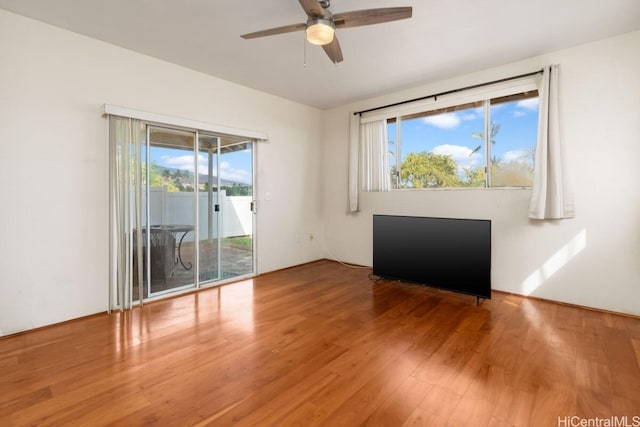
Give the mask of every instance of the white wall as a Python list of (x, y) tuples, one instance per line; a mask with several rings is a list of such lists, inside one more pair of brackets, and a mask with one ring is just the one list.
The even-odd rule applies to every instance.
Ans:
[[(640, 32), (634, 32), (496, 68), (325, 111), (323, 164), (325, 172), (324, 194), (326, 242), (327, 252), (342, 260), (367, 265), (372, 265), (372, 214), (397, 214), (444, 217), (487, 218), (493, 221), (492, 281), (494, 289), (620, 312), (640, 314), (640, 105)], [(349, 113), (390, 103), (533, 71), (551, 63), (561, 65), (561, 118), (570, 174), (575, 194), (577, 215), (575, 219), (563, 221), (529, 221), (527, 217), (530, 190), (465, 190), (405, 191), (361, 194), (361, 212), (354, 215), (347, 214), (347, 193), (348, 127)]]
[[(227, 126), (264, 132), (270, 134), (270, 141), (258, 145), (258, 271), (264, 272), (322, 258), (321, 177), (320, 171), (322, 115), (321, 111), (256, 91), (0, 10), (0, 236), (0, 336), (103, 311), (107, 308), (108, 276), (108, 120), (99, 113), (105, 103)], [(300, 237), (311, 233), (317, 238), (312, 241)], [(266, 191), (271, 193), (272, 201), (262, 200)]]

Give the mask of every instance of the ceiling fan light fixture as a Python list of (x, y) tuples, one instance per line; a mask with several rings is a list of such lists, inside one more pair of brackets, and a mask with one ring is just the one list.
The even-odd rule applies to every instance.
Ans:
[(327, 45), (333, 41), (335, 30), (335, 26), (332, 21), (325, 19), (316, 19), (308, 21), (306, 31), (307, 42), (317, 45)]

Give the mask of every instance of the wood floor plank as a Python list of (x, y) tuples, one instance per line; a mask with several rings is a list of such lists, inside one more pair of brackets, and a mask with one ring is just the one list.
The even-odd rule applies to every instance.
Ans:
[(326, 419), (322, 421), (322, 425), (336, 425), (340, 426), (365, 424), (372, 414), (388, 400), (410, 376), (415, 370), (419, 362), (411, 357), (407, 357), (403, 351), (374, 375), (359, 389), (340, 404)]
[(408, 423), (416, 422), (411, 419), (420, 420), (417, 424), (427, 423), (423, 425), (457, 425), (449, 420), (453, 415), (456, 408), (462, 399), (462, 394), (455, 390), (450, 389), (445, 385), (434, 385), (417, 407), (421, 410), (417, 412), (417, 418), (415, 413), (410, 416)]
[(518, 388), (512, 389), (508, 387), (505, 391), (512, 393), (512, 400), (509, 409), (505, 414), (501, 414), (514, 426), (537, 426), (532, 422), (535, 399), (535, 392), (532, 392)]
[(433, 386), (410, 375), (400, 384), (398, 388), (379, 405), (375, 409), (361, 425), (371, 427), (390, 426), (399, 426), (405, 423)]
[(427, 427), (435, 425), (442, 426), (451, 426), (444, 420), (440, 420), (436, 419), (428, 413), (423, 408), (417, 407), (411, 414), (407, 420), (402, 424), (402, 427)]
[(0, 339), (0, 426), (65, 425), (254, 426), (258, 425), (405, 426), (524, 426), (557, 425), (559, 416), (604, 417), (640, 415), (640, 319), (605, 313), (497, 292), (478, 306), (472, 297), (395, 281), (370, 281), (367, 270), (351, 269), (330, 261), (321, 261), (150, 304), (129, 312), (98, 315)]
[(610, 408), (610, 403), (607, 396), (613, 395), (609, 382), (609, 375), (608, 368), (602, 365), (598, 365), (592, 362), (580, 361), (579, 370), (584, 370), (580, 375), (589, 378), (585, 383), (577, 385), (577, 409), (579, 413), (583, 414), (588, 418), (604, 418), (609, 416)]
[(640, 368), (640, 338), (636, 339), (637, 338), (631, 338), (632, 346), (634, 349), (636, 356), (636, 361), (639, 368)]

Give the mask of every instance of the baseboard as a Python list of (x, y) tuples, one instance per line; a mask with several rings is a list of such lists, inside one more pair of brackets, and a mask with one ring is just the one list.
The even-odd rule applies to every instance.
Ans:
[(511, 295), (526, 299), (536, 300), (544, 302), (551, 303), (576, 308), (602, 313), (621, 316), (636, 319), (640, 319), (640, 315), (631, 314), (631, 313), (620, 312), (598, 308), (560, 301), (539, 297), (519, 294), (517, 293), (499, 290), (491, 290), (494, 292), (501, 293), (507, 295)]
[(0, 341), (9, 338), (14, 338), (20, 336), (24, 334), (36, 332), (48, 329), (48, 328), (62, 326), (66, 324), (70, 324), (81, 321), (105, 315), (109, 315), (107, 311), (102, 311), (104, 312), (100, 312), (63, 321), (37, 327), (13, 333), (6, 335), (0, 336)]

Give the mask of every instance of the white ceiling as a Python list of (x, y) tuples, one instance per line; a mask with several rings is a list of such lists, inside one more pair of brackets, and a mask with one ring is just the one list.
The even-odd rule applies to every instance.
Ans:
[(413, 6), (412, 19), (370, 26), (337, 30), (345, 60), (333, 66), (321, 47), (305, 44), (304, 31), (251, 40), (240, 39), (240, 35), (258, 30), (306, 21), (306, 16), (297, 0), (54, 0), (0, 0), (0, 8), (243, 85), (323, 109), (421, 84), (483, 69), (595, 40), (640, 29), (640, 0), (333, 0), (330, 8), (333, 13), (369, 8), (400, 6)]

